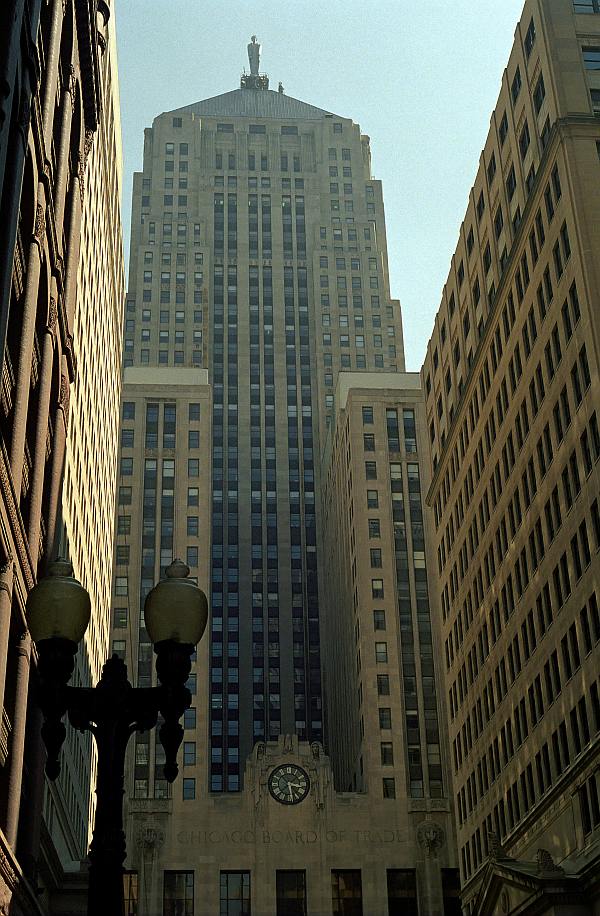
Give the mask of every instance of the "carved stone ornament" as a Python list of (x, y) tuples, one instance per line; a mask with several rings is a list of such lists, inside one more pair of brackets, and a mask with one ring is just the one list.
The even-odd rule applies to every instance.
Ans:
[(437, 853), (445, 844), (445, 831), (438, 823), (431, 821), (424, 821), (418, 827), (416, 833), (417, 841), (420, 847), (424, 850), (427, 857), (437, 858)]
[(32, 588), (34, 583), (28, 551), (25, 545), (23, 534), (21, 516), (14, 499), (12, 487), (12, 480), (5, 459), (0, 449), (0, 488), (4, 495), (5, 506), (10, 519), (14, 546), (17, 551), (20, 569), (28, 589)]
[(56, 299), (54, 297), (50, 297), (48, 315), (48, 320), (47, 324), (48, 330), (52, 333), (54, 333), (56, 327), (58, 316), (58, 308)]
[(24, 141), (26, 142), (31, 116), (31, 107), (29, 94), (24, 90), (21, 95), (18, 119), (18, 126), (23, 136)]
[(86, 162), (92, 147), (94, 136), (94, 131), (90, 129), (86, 129), (84, 143), (84, 162)]
[(12, 554), (8, 551), (6, 558), (0, 565), (0, 575), (5, 575), (11, 571), (13, 567), (14, 561)]
[(82, 208), (83, 206), (85, 190), (85, 160), (83, 154), (79, 152), (78, 159), (77, 176), (79, 183), (79, 189), (81, 202)]
[(70, 400), (70, 386), (69, 381), (66, 375), (62, 374), (61, 378), (59, 394), (59, 406), (62, 410), (64, 415), (66, 425), (68, 421)]
[(502, 858), (503, 854), (502, 848), (498, 837), (496, 833), (491, 831), (487, 831), (488, 852), (489, 858), (492, 861)]
[(294, 752), (293, 739), (292, 735), (285, 735), (283, 745), (283, 754), (290, 754)]
[(547, 873), (547, 872), (558, 873), (563, 873), (563, 869), (555, 863), (553, 858), (550, 852), (543, 848), (537, 850), (536, 858), (537, 864), (537, 871)]
[(159, 828), (153, 825), (142, 827), (137, 831), (135, 839), (136, 846), (140, 848), (145, 852), (152, 852), (158, 849), (164, 845), (165, 837), (164, 832)]
[(34, 231), (34, 238), (41, 247), (44, 241), (46, 225), (45, 210), (41, 204), (37, 204)]
[(75, 67), (71, 64), (69, 71), (69, 92), (71, 96), (71, 104), (73, 113), (75, 112), (76, 92), (76, 88)]

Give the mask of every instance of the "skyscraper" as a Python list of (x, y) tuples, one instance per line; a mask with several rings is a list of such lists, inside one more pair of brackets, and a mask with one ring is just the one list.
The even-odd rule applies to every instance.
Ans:
[[(207, 911), (265, 914), (362, 912), (382, 916), (419, 905), (431, 916), (455, 912), (457, 888), (448, 797), (442, 773), (432, 655), (418, 521), (414, 541), (418, 601), (403, 604), (404, 622), (419, 619), (422, 684), (407, 667), (406, 690), (428, 693), (406, 729), (412, 748), (398, 735), (394, 776), (380, 772), (385, 763), (366, 754), (361, 777), (357, 758), (347, 767), (338, 739), (345, 708), (328, 736), (325, 727), (321, 667), (337, 677), (332, 658), (341, 648), (324, 642), (324, 608), (326, 561), (321, 510), (325, 440), (340, 411), (333, 394), (340, 370), (361, 370), (376, 388), (376, 377), (405, 379), (400, 306), (390, 296), (382, 189), (371, 173), (369, 141), (351, 120), (273, 91), (259, 69), (257, 40), (249, 45), (251, 70), (234, 91), (158, 116), (145, 135), (143, 171), (134, 177), (131, 259), (125, 318), (124, 385), (114, 598), (114, 649), (127, 657), (135, 683), (152, 683), (152, 652), (143, 621), (143, 599), (173, 556), (182, 556), (212, 600), (210, 633), (201, 644), (189, 684), (194, 701), (185, 719), (180, 778), (170, 790), (161, 775), (161, 751), (152, 735), (136, 735), (128, 782), (128, 901), (143, 914)], [(394, 716), (402, 716), (404, 686), (399, 686), (398, 651), (390, 642), (390, 662)], [(390, 579), (388, 596), (391, 632), (396, 584)], [(408, 392), (404, 405), (420, 404), (420, 395)], [(331, 683), (331, 722), (339, 694)], [(349, 706), (347, 728), (358, 725)]]
[[(399, 304), (390, 298), (381, 184), (371, 174), (369, 141), (352, 121), (273, 91), (256, 67), (257, 43), (248, 46), (253, 70), (242, 77), (240, 89), (158, 116), (145, 136), (143, 172), (134, 177), (130, 279), (127, 297), (124, 366), (202, 366), (208, 368), (213, 391), (212, 444), (213, 503), (200, 521), (205, 532), (212, 523), (210, 707), (210, 788), (214, 791), (240, 790), (243, 765), (256, 740), (294, 733), (307, 740), (323, 740), (318, 570), (320, 455), (333, 403), (334, 381), (339, 368), (402, 370), (403, 352)], [(144, 574), (150, 584), (164, 564), (157, 560)], [(130, 584), (133, 604), (144, 600), (136, 585)], [(185, 555), (186, 543), (174, 547)]]
[(540, 912), (550, 912), (557, 899), (588, 913), (598, 906), (600, 685), (598, 679), (600, 539), (599, 325), (600, 125), (600, 8), (595, 0), (527, 0), (515, 39), (422, 370), (433, 471), (429, 497), (434, 513), (447, 697), (464, 905), (469, 913), (528, 912), (526, 900)]

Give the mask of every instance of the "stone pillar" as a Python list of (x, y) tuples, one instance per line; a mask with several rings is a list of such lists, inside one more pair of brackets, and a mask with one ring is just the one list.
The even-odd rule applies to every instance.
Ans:
[(55, 344), (55, 332), (57, 320), (57, 306), (55, 282), (53, 279), (48, 320), (43, 342), (40, 374), (37, 423), (31, 487), (30, 496), (30, 507), (28, 529), (28, 540), (32, 566), (35, 576), (39, 555), (39, 543), (41, 523), (42, 503), (46, 465), (46, 443), (48, 431), (48, 421), (51, 414), (50, 398), (52, 385)]
[(27, 784), (23, 787), (26, 802), (21, 813), (18, 832), (18, 858), (24, 872), (35, 887), (37, 880), (45, 780), (44, 770), (46, 754), (41, 735), (43, 717), (38, 704), (35, 699), (35, 681), (37, 674), (32, 667), (30, 679), (30, 700), (27, 718), (24, 769), (27, 775)]
[[(31, 97), (35, 80), (34, 73), (35, 69), (31, 61), (29, 66), (24, 68), (20, 87), (13, 86), (13, 95), (19, 88), (20, 96), (14, 98), (12, 103), (15, 113), (11, 112), (11, 119), (4, 126), (5, 142), (7, 146), (2, 178), (4, 194), (2, 201), (0, 233), (0, 353), (3, 357), (8, 320), (14, 251), (17, 237), (18, 217), (22, 193), (23, 177), (31, 114)], [(23, 3), (17, 3), (16, 21), (22, 19)]]
[(71, 188), (66, 205), (70, 212), (68, 223), (69, 227), (69, 236), (66, 242), (66, 249), (65, 254), (66, 260), (65, 269), (64, 298), (65, 310), (67, 318), (67, 326), (71, 327), (75, 309), (77, 290), (77, 277), (79, 265), (80, 241), (84, 189), (85, 151), (79, 156), (78, 172), (74, 175)]
[(52, 137), (52, 131), (58, 75), (60, 47), (64, 16), (62, 3), (55, 0), (46, 65), (46, 81), (44, 95), (42, 102), (42, 124), (46, 148), (49, 149)]
[(0, 568), (0, 716), (2, 716), (4, 705), (4, 699), (7, 664), (8, 647), (11, 616), (13, 577), (14, 573), (13, 558), (9, 555), (4, 563)]
[[(70, 396), (69, 381), (64, 357), (60, 384), (59, 401), (56, 407), (54, 426), (54, 446), (53, 450), (47, 525), (47, 549), (46, 554), (49, 559), (55, 558), (57, 544), (57, 522), (62, 489), (66, 441), (68, 423), (69, 401)], [(52, 404), (50, 410), (55, 409)]]
[(70, 149), (72, 119), (75, 96), (75, 87), (74, 68), (71, 66), (69, 83), (63, 94), (60, 115), (61, 120), (60, 131), (60, 137), (54, 188), (54, 199), (55, 221), (57, 236), (61, 239), (67, 192), (67, 181), (69, 172), (68, 164)]
[(45, 217), (44, 196), (40, 186), (37, 208), (34, 235), (30, 245), (25, 295), (21, 326), (18, 367), (16, 367), (16, 383), (12, 441), (10, 455), (11, 470), (17, 504), (20, 500), (29, 399), (33, 346), (38, 304), (42, 254), (45, 236)]
[(17, 659), (15, 675), (15, 702), (11, 746), (8, 764), (8, 782), (6, 828), (5, 832), (8, 842), (14, 851), (16, 847), (20, 808), (24, 750), (27, 715), (27, 704), (31, 643), (30, 635), (27, 631), (19, 637), (16, 647), (9, 647), (9, 651), (16, 652)]

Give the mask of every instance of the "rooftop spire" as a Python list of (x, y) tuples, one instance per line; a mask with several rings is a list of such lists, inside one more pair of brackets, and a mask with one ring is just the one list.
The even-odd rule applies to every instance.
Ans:
[(259, 73), (261, 44), (258, 43), (256, 35), (253, 35), (250, 42), (247, 47), (250, 69), (250, 75), (244, 70), (241, 79), (241, 88), (263, 90), (269, 88), (269, 80), (267, 75)]

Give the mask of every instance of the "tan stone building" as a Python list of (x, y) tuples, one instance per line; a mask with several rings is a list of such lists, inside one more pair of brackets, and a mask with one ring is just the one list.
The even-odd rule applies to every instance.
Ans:
[(520, 21), (422, 370), (433, 475), (428, 498), (434, 512), (446, 684), (464, 908), (470, 914), (554, 912), (559, 903), (576, 913), (597, 912), (600, 838), (599, 770), (600, 710), (598, 671), (600, 560), (600, 437), (598, 421), (599, 364), (600, 200), (598, 193), (600, 142), (600, 9), (595, 1), (527, 0)]
[[(97, 134), (88, 154), (81, 224), (81, 240), (77, 275), (71, 278), (75, 303), (73, 318), (73, 352), (78, 371), (69, 402), (69, 427), (65, 445), (65, 461), (60, 504), (58, 553), (71, 559), (76, 577), (89, 592), (92, 604), (91, 620), (77, 656), (73, 683), (96, 684), (110, 649), (112, 569), (121, 390), (122, 325), (125, 294), (125, 281), (121, 217), (122, 155), (115, 17), (111, 15), (104, 33), (100, 69), (103, 103)], [(96, 756), (95, 745), (89, 733), (82, 734), (68, 727), (59, 780), (46, 785), (45, 813), (52, 838), (63, 863), (85, 858), (94, 820)]]
[[(240, 89), (158, 116), (145, 134), (143, 171), (134, 178), (131, 260), (124, 333), (124, 385), (115, 577), (113, 647), (128, 658), (133, 683), (152, 684), (152, 653), (141, 615), (144, 597), (174, 555), (184, 558), (210, 597), (211, 621), (192, 673), (193, 709), (186, 715), (180, 777), (170, 790), (163, 779), (154, 735), (136, 736), (128, 778), (128, 906), (142, 916), (180, 913), (327, 914), (395, 914), (420, 908), (431, 916), (456, 912), (456, 877), (430, 649), (421, 666), (422, 682), (407, 674), (407, 689), (428, 690), (421, 709), (413, 776), (415, 798), (408, 800), (403, 738), (389, 776), (376, 754), (348, 763), (336, 731), (324, 753), (321, 651), (329, 652), (323, 621), (327, 558), (322, 549), (322, 454), (334, 411), (335, 384), (340, 369), (384, 373), (387, 380), (404, 367), (400, 308), (390, 297), (382, 188), (372, 175), (368, 139), (352, 121), (270, 89), (256, 62), (256, 41), (249, 50), (254, 71), (242, 77)], [(393, 714), (400, 716), (401, 694), (396, 671)]]
[[(432, 626), (439, 613), (437, 594), (429, 588), (428, 571), (433, 565), (428, 509), (423, 504), (430, 480), (423, 395), (418, 373), (342, 373), (338, 377), (335, 402), (336, 415), (324, 461), (323, 517), (324, 563), (328, 572), (325, 591), (323, 658), (327, 733), (332, 752), (335, 782), (339, 787), (366, 792), (372, 805), (382, 804), (406, 825), (403, 855), (415, 871), (420, 913), (453, 913), (448, 897), (454, 874), (455, 857), (445, 722), (439, 699), (439, 636)], [(438, 838), (440, 845), (435, 863), (424, 858), (418, 843), (424, 834)]]
[[(129, 857), (140, 883), (139, 913), (157, 916), (164, 913), (254, 914), (258, 916), (357, 914), (384, 916), (408, 913), (447, 914), (459, 913), (455, 871), (447, 868), (449, 838), (440, 825), (440, 814), (407, 817), (404, 806), (369, 793), (335, 792), (330, 764), (319, 743), (299, 742), (296, 736), (280, 736), (277, 742), (257, 743), (247, 763), (242, 793), (204, 793), (200, 804), (186, 804), (177, 792), (172, 799), (130, 800), (127, 820)], [(304, 796), (296, 805), (283, 802), (277, 783), (279, 772), (293, 793)], [(442, 880), (447, 888), (443, 905), (441, 897)]]
[[(145, 598), (157, 580), (156, 565), (166, 566), (178, 555), (190, 566), (191, 575), (206, 592), (209, 579), (210, 531), (205, 523), (210, 511), (211, 394), (206, 370), (186, 367), (125, 368), (123, 388), (113, 611), (113, 651), (127, 659), (131, 680), (139, 687), (148, 687), (153, 683), (154, 663), (153, 648), (144, 625), (143, 608)], [(200, 645), (188, 685), (195, 699), (185, 718), (186, 735), (182, 749), (184, 764), (183, 782), (175, 784), (180, 794), (194, 798), (206, 784), (206, 749), (208, 745), (208, 710), (206, 699), (209, 651), (206, 638)], [(131, 791), (137, 797), (167, 798), (170, 788), (162, 776), (163, 747), (145, 732), (132, 740), (131, 765)], [(132, 568), (139, 572), (134, 578)]]

